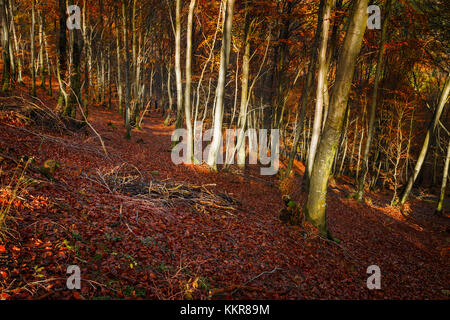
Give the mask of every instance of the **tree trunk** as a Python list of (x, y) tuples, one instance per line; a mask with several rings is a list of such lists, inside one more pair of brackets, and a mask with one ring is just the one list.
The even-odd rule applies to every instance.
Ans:
[(43, 13), (39, 11), (38, 15), (39, 27), (39, 65), (40, 81), (41, 81), (40, 85), (45, 91), (45, 76), (44, 57), (44, 53), (43, 34), (43, 30), (45, 21), (44, 18)]
[(31, 35), (31, 63), (32, 83), (32, 97), (36, 96), (36, 88), (35, 59), (35, 8), (35, 0), (32, 0), (32, 14)]
[(320, 230), (320, 234), (329, 236), (326, 219), (326, 197), (329, 177), (338, 143), (354, 73), (358, 55), (360, 51), (363, 37), (368, 17), (367, 12), (368, 0), (356, 0), (354, 3), (353, 12), (350, 18), (349, 25), (340, 56), (337, 64), (335, 84), (332, 91), (330, 104), (330, 108), (325, 127), (318, 149), (312, 169), (308, 196), (305, 208), (305, 218)]
[(123, 23), (123, 27), (125, 42), (124, 44), (126, 56), (125, 73), (126, 96), (125, 101), (125, 115), (126, 139), (130, 139), (131, 137), (130, 112), (130, 97), (131, 99), (130, 77), (129, 73), (130, 67), (130, 54), (128, 46), (129, 46), (128, 25), (129, 21), (128, 6), (125, 0), (122, 4)]
[(387, 0), (385, 10), (385, 15), (383, 23), (379, 47), (377, 65), (371, 102), (370, 111), (369, 121), (368, 134), (364, 148), (363, 158), (362, 163), (362, 170), (358, 180), (358, 189), (355, 198), (359, 201), (363, 200), (364, 188), (364, 184), (368, 169), (369, 159), (369, 154), (373, 138), (375, 128), (374, 123), (375, 125), (376, 110), (378, 94), (378, 89), (381, 76), (383, 68), (383, 61), (385, 49), (385, 45), (387, 34), (387, 30), (389, 22), (390, 14), (391, 10), (392, 0)]
[(450, 74), (447, 74), (446, 80), (440, 97), (438, 106), (437, 106), (434, 114), (433, 119), (429, 126), (421, 151), (418, 158), (413, 172), (410, 176), (406, 185), (401, 195), (400, 200), (400, 205), (405, 203), (418, 176), (420, 172), (429, 148), (431, 139), (433, 139), (435, 132), (437, 126), (441, 115), (450, 93)]
[(218, 81), (216, 92), (216, 103), (214, 117), (213, 139), (210, 146), (207, 163), (213, 170), (217, 170), (217, 157), (222, 140), (222, 126), (224, 105), (225, 83), (226, 73), (229, 60), (231, 39), (231, 35), (233, 19), (233, 12), (235, 0), (227, 0), (226, 5), (221, 52)]
[[(76, 117), (77, 107), (81, 105), (82, 101), (81, 90), (81, 53), (83, 49), (83, 41), (82, 37), (81, 30), (77, 29), (74, 29), (70, 31), (72, 34), (71, 40), (72, 42), (72, 51), (71, 66), (70, 83), (69, 102), (64, 114), (75, 119)], [(74, 4), (74, 2), (71, 3)]]
[(193, 160), (193, 129), (192, 125), (191, 104), (191, 75), (192, 53), (192, 44), (193, 22), (194, 8), (195, 10), (196, 0), (190, 0), (187, 26), (186, 53), (185, 78), (186, 79), (184, 104), (185, 110), (185, 114), (187, 133), (186, 141), (187, 147), (186, 162), (191, 164)]
[[(316, 64), (317, 56), (317, 47), (319, 42), (320, 36), (320, 31), (321, 25), (319, 22), (311, 51), (311, 56), (309, 65), (302, 94), (301, 100), (300, 111), (300, 115), (297, 124), (292, 147), (287, 168), (285, 175), (288, 176), (292, 169), (294, 160), (297, 153), (297, 148), (300, 138), (302, 132), (304, 127), (304, 122), (309, 93)], [(322, 0), (319, 8), (318, 21), (322, 21), (324, 4)]]
[(65, 85), (65, 79), (67, 68), (67, 47), (66, 28), (67, 30), (66, 21), (66, 0), (59, 0), (59, 29), (58, 52), (58, 58), (57, 67), (58, 77), (60, 85), (60, 90), (58, 100), (58, 108), (61, 109), (65, 106), (67, 106), (68, 101), (67, 96), (64, 89)]
[[(9, 51), (10, 43), (9, 29), (8, 22), (9, 20), (7, 16), (7, 0), (0, 0), (0, 10), (2, 33), (1, 37), (2, 47), (3, 68), (2, 91), (3, 93), (9, 90), (10, 83), (11, 77), (11, 63)], [(33, 4), (34, 7), (34, 1)]]
[(172, 111), (173, 103), (171, 89), (171, 64), (169, 63), (167, 67), (167, 86), (168, 102), (169, 104), (166, 117), (164, 123), (165, 126), (168, 126), (169, 124), (170, 119)]
[(245, 25), (244, 36), (245, 40), (245, 44), (243, 60), (242, 67), (241, 90), (240, 111), (239, 116), (238, 125), (240, 129), (238, 138), (237, 143), (237, 162), (240, 169), (245, 167), (246, 152), (245, 147), (245, 134), (247, 117), (248, 101), (248, 86), (250, 63), (250, 20), (248, 12), (248, 5), (246, 2)]
[(14, 42), (14, 46), (16, 54), (18, 75), (18, 82), (19, 84), (23, 84), (22, 71), (22, 61), (19, 52), (20, 51), (19, 44), (17, 38), (14, 20), (14, 14), (12, 5), (10, 0), (5, 0), (3, 1), (8, 1), (11, 22), (11, 26)]
[(116, 40), (116, 47), (117, 69), (117, 83), (118, 105), (118, 110), (121, 115), (123, 114), (123, 96), (121, 76), (122, 73), (121, 68), (121, 64), (120, 43), (120, 33), (119, 22), (118, 9), (119, 8), (115, 7), (116, 17), (117, 17), (116, 24), (116, 31), (117, 35)]
[(445, 196), (446, 186), (448, 178), (448, 174), (450, 163), (450, 138), (449, 136), (449, 141), (447, 149), (447, 154), (445, 162), (442, 180), (441, 191), (439, 201), (435, 213), (439, 215), (442, 215), (443, 209), (443, 205)]
[[(176, 129), (182, 128), (183, 124), (183, 120), (182, 111), (183, 107), (182, 86), (181, 61), (181, 0), (176, 0), (176, 21), (175, 44), (175, 66), (176, 80), (177, 102)], [(173, 142), (176, 144), (178, 139)]]
[(316, 94), (316, 101), (312, 135), (310, 145), (306, 169), (305, 182), (310, 178), (318, 144), (321, 132), (323, 107), (324, 101), (324, 93), (326, 82), (327, 72), (328, 74), (327, 65), (327, 47), (330, 23), (331, 9), (334, 4), (334, 0), (320, 0), (324, 1), (323, 20), (318, 22), (322, 24), (320, 39), (320, 48), (318, 56), (318, 76)]

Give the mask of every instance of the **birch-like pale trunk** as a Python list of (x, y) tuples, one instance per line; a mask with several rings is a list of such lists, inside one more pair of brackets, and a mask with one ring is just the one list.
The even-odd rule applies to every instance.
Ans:
[(446, 187), (448, 178), (448, 174), (450, 163), (450, 136), (447, 148), (447, 154), (446, 156), (444, 168), (442, 180), (441, 189), (440, 195), (437, 207), (435, 213), (439, 215), (442, 215), (443, 210), (443, 206), (445, 195)]
[(226, 72), (229, 60), (231, 39), (231, 35), (233, 19), (233, 13), (235, 0), (226, 0), (225, 17), (224, 21), (223, 32), (220, 61), (218, 81), (216, 92), (216, 99), (214, 117), (213, 137), (208, 154), (207, 163), (212, 170), (217, 170), (217, 157), (222, 140), (222, 127), (224, 104), (225, 85), (226, 77)]
[[(183, 124), (183, 117), (182, 113), (183, 107), (182, 76), (181, 69), (181, 0), (176, 0), (176, 4), (175, 33), (175, 67), (176, 81), (177, 103), (176, 128), (177, 129), (182, 128)], [(178, 142), (179, 138), (178, 136), (173, 143), (174, 146)]]
[(187, 25), (186, 54), (185, 75), (185, 94), (184, 103), (186, 126), (187, 131), (186, 142), (186, 163), (192, 163), (193, 159), (193, 133), (191, 105), (191, 75), (192, 53), (192, 44), (193, 22), (194, 11), (196, 3), (196, 0), (192, 0), (190, 1)]
[(310, 178), (321, 132), (323, 107), (324, 103), (324, 92), (326, 83), (326, 79), (328, 71), (327, 64), (327, 46), (329, 33), (331, 10), (335, 0), (325, 0), (323, 17), (322, 21), (318, 21), (322, 24), (320, 39), (320, 47), (318, 57), (318, 76), (316, 94), (316, 100), (314, 118), (312, 133), (309, 150), (305, 177), (306, 179)]
[[(311, 51), (311, 56), (305, 81), (304, 87), (302, 93), (300, 106), (300, 115), (297, 123), (293, 142), (285, 175), (288, 176), (292, 169), (295, 158), (297, 154), (297, 149), (300, 138), (304, 128), (306, 109), (308, 100), (309, 92), (311, 85), (313, 76), (315, 69), (317, 58), (317, 48), (320, 38), (320, 34), (321, 26), (322, 25), (318, 24)], [(324, 4), (322, 1), (319, 8), (318, 21), (323, 20)], [(304, 134), (303, 136), (305, 139), (306, 137)], [(302, 144), (306, 146), (306, 143)], [(303, 152), (306, 150), (302, 150), (302, 154)]]

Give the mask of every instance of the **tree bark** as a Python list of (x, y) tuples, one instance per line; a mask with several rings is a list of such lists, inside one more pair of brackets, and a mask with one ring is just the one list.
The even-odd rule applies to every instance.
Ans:
[(35, 63), (35, 14), (35, 0), (32, 0), (32, 13), (31, 34), (31, 59), (32, 87), (32, 96), (35, 97), (36, 95), (36, 84)]
[(116, 48), (117, 70), (117, 83), (118, 105), (118, 110), (121, 115), (123, 114), (123, 94), (122, 87), (121, 75), (122, 73), (121, 68), (121, 64), (120, 43), (120, 35), (119, 20), (118, 9), (119, 8), (115, 7), (115, 11), (117, 19), (116, 22)]
[(314, 118), (311, 141), (310, 144), (305, 177), (307, 180), (310, 178), (316, 152), (321, 132), (323, 107), (324, 103), (324, 92), (326, 83), (326, 79), (328, 71), (327, 67), (327, 47), (330, 23), (331, 9), (334, 4), (334, 0), (320, 0), (324, 2), (323, 20), (318, 22), (322, 24), (320, 39), (320, 47), (318, 57), (318, 76), (316, 94), (316, 101)]
[(250, 29), (251, 25), (249, 16), (248, 11), (248, 5), (246, 2), (245, 25), (244, 35), (245, 41), (244, 54), (243, 58), (242, 67), (241, 90), (240, 110), (239, 115), (238, 125), (240, 129), (237, 142), (237, 163), (240, 168), (244, 168), (245, 166), (246, 153), (244, 139), (245, 141), (245, 132), (247, 123), (248, 95), (248, 83), (249, 79), (250, 59)]
[[(11, 79), (11, 62), (9, 50), (10, 44), (10, 39), (8, 22), (9, 20), (7, 14), (7, 0), (0, 0), (0, 10), (2, 33), (1, 37), (2, 47), (3, 68), (2, 91), (3, 93), (9, 90), (10, 83)], [(33, 4), (34, 7), (34, 1)]]
[(191, 164), (193, 160), (193, 129), (192, 125), (191, 104), (191, 75), (192, 53), (192, 44), (193, 22), (194, 8), (195, 10), (196, 0), (191, 0), (190, 2), (189, 9), (187, 27), (186, 52), (185, 79), (185, 95), (184, 102), (185, 114), (187, 133), (186, 141), (187, 147), (186, 162)]
[(443, 210), (443, 206), (445, 195), (446, 187), (448, 178), (448, 174), (450, 163), (450, 138), (449, 136), (449, 141), (447, 149), (447, 154), (445, 162), (442, 180), (440, 196), (435, 214), (442, 215)]
[(58, 74), (57, 76), (59, 80), (60, 86), (60, 90), (58, 100), (58, 108), (61, 109), (65, 106), (67, 106), (68, 101), (67, 96), (64, 89), (65, 85), (65, 79), (67, 68), (67, 53), (66, 22), (66, 0), (59, 0), (59, 28), (58, 51), (58, 60), (57, 64)]
[[(182, 85), (181, 62), (181, 0), (176, 0), (176, 20), (175, 43), (175, 66), (176, 80), (177, 102), (176, 129), (182, 128), (183, 124), (183, 119), (182, 112), (183, 108)], [(175, 139), (174, 144), (178, 143)]]
[(231, 35), (233, 19), (233, 12), (235, 0), (226, 0), (226, 8), (223, 31), (219, 72), (218, 81), (216, 92), (216, 103), (214, 117), (213, 139), (210, 146), (207, 163), (213, 170), (217, 170), (217, 157), (222, 140), (222, 126), (224, 105), (225, 84), (226, 72), (229, 60), (231, 39)]
[(335, 84), (332, 91), (330, 104), (330, 108), (325, 127), (318, 149), (312, 169), (308, 197), (304, 207), (306, 219), (312, 223), (319, 231), (323, 235), (330, 236), (327, 225), (326, 218), (326, 200), (328, 181), (337, 147), (345, 113), (348, 99), (356, 64), (358, 55), (360, 51), (363, 37), (368, 17), (367, 12), (368, 0), (355, 0), (352, 15), (350, 18), (348, 30), (344, 40), (342, 51), (337, 64)]
[(125, 83), (126, 87), (125, 108), (125, 120), (126, 134), (125, 138), (130, 140), (131, 136), (130, 113), (130, 100), (131, 98), (130, 77), (129, 73), (130, 69), (130, 56), (129, 47), (128, 25), (129, 21), (128, 6), (124, 0), (122, 6), (123, 22), (124, 20), (123, 28), (125, 41), (124, 45), (125, 49), (126, 60), (125, 65)]
[[(81, 105), (82, 101), (81, 92), (81, 53), (83, 49), (83, 41), (82, 37), (81, 30), (77, 29), (74, 29), (70, 31), (72, 34), (71, 40), (72, 42), (72, 49), (70, 83), (69, 102), (64, 113), (65, 115), (75, 119), (76, 115), (77, 107)], [(74, 2), (71, 3), (74, 4)]]

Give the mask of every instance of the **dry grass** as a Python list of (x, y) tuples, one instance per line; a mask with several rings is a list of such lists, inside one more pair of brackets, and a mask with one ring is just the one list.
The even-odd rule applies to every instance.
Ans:
[[(29, 158), (26, 162), (22, 161), (18, 163), (10, 179), (8, 184), (0, 186), (0, 200), (1, 204), (0, 209), (0, 240), (5, 240), (10, 233), (8, 231), (8, 220), (14, 219), (11, 214), (11, 210), (14, 208), (16, 209), (21, 207), (23, 199), (23, 194), (25, 193), (30, 182), (25, 175), (27, 169), (33, 158)], [(0, 167), (0, 175), (4, 172)]]

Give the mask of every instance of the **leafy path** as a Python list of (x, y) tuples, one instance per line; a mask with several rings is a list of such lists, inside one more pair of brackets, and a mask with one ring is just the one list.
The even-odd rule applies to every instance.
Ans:
[[(0, 150), (13, 157), (34, 156), (37, 166), (49, 159), (58, 161), (61, 165), (54, 175), (56, 181), (49, 181), (32, 172), (27, 174), (35, 180), (14, 204), (14, 221), (10, 221), (10, 238), (0, 244), (0, 296), (4, 299), (72, 298), (83, 299), (132, 298), (171, 299), (193, 298), (308, 299), (316, 298), (373, 299), (417, 299), (421, 298), (448, 299), (450, 284), (448, 272), (449, 260), (449, 222), (447, 217), (432, 217), (433, 204), (415, 200), (410, 205), (410, 218), (406, 219), (399, 211), (388, 206), (388, 195), (369, 194), (370, 203), (360, 204), (346, 197), (350, 191), (350, 185), (343, 179), (331, 185), (328, 206), (328, 219), (333, 234), (343, 241), (338, 245), (294, 227), (283, 225), (277, 217), (282, 204), (278, 178), (259, 176), (256, 166), (246, 170), (243, 175), (226, 172), (213, 173), (203, 166), (174, 165), (170, 159), (170, 137), (173, 127), (165, 127), (157, 113), (144, 118), (142, 131), (133, 130), (131, 141), (125, 140), (121, 116), (102, 108), (92, 107), (89, 119), (104, 140), (109, 156), (104, 155), (97, 136), (91, 132), (58, 132), (47, 127), (21, 123), (13, 114), (1, 117)], [(237, 201), (231, 207), (197, 206), (188, 201), (164, 203), (111, 189), (107, 178), (126, 177), (176, 186), (193, 186), (214, 194), (220, 193)], [(66, 290), (66, 268), (73, 264), (81, 266), (82, 291)], [(369, 291), (366, 287), (367, 266), (379, 264), (382, 274), (382, 290)], [(3, 160), (1, 176), (2, 185), (7, 184), (16, 164)], [(285, 185), (301, 203), (305, 196), (298, 191), (299, 180), (297, 176)], [(2, 189), (2, 202), (9, 198), (6, 189)], [(42, 101), (46, 105), (53, 105), (53, 100)]]

